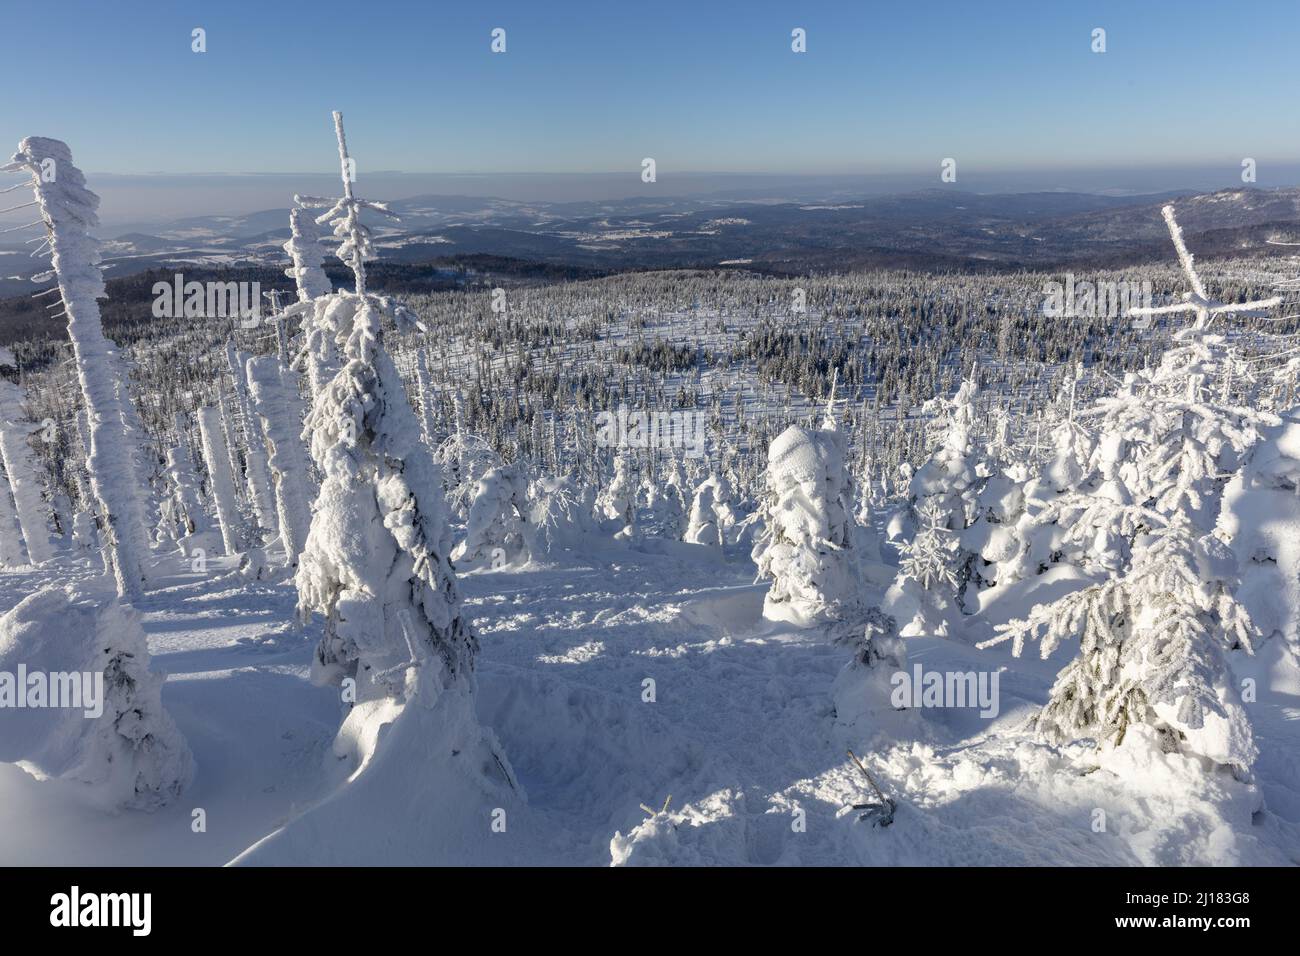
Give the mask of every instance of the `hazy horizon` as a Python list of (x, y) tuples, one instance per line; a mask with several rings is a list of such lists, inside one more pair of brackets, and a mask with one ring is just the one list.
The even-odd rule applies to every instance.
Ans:
[[(571, 203), (636, 200), (712, 199), (720, 202), (843, 201), (909, 193), (939, 187), (960, 192), (992, 194), (1039, 192), (1072, 192), (1122, 196), (1184, 191), (1206, 192), (1242, 186), (1239, 167), (1225, 162), (1222, 166), (1149, 167), (1079, 167), (1055, 169), (1001, 170), (962, 169), (958, 183), (941, 184), (936, 170), (849, 175), (736, 172), (677, 172), (660, 170), (656, 183), (643, 183), (637, 173), (596, 172), (550, 173), (431, 173), (357, 169), (366, 193), (380, 200), (402, 200), (425, 195), (486, 198), (528, 203)], [(142, 231), (188, 218), (243, 215), (290, 206), (294, 193), (333, 195), (338, 186), (336, 171), (289, 173), (87, 173), (88, 185), (101, 196), (101, 232)], [(1300, 186), (1300, 161), (1261, 167), (1255, 188)], [(17, 213), (0, 216), (0, 224), (16, 222)]]

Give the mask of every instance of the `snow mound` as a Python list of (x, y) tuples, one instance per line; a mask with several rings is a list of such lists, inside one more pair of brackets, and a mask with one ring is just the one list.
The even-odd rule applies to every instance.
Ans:
[[(39, 779), (55, 779), (82, 785), (82, 794), (101, 809), (156, 809), (180, 795), (193, 777), (193, 761), (188, 747), (161, 702), (163, 676), (148, 671), (149, 655), (138, 613), (112, 599), (96, 599), (60, 587), (47, 587), (27, 597), (0, 619), (0, 675), (28, 674), (27, 707), (0, 706), (0, 760), (17, 763)], [(52, 706), (56, 680), (81, 683), (80, 706)], [(48, 684), (45, 706), (32, 706), (32, 676)]]
[(518, 859), (520, 847), (510, 828), (513, 817), (526, 809), (523, 796), (492, 732), (480, 726), (474, 713), (472, 693), (464, 682), (436, 689), (437, 677), (420, 675), (414, 668), (406, 697), (379, 697), (353, 706), (334, 743), (333, 757), (348, 776), (321, 800), (235, 858), (235, 865), (500, 865)]

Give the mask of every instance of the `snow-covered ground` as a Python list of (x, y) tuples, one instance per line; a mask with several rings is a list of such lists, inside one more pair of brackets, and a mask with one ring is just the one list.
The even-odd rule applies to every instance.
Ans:
[[(1256, 789), (1172, 755), (1129, 766), (1141, 748), (1122, 748), (1093, 761), (1082, 744), (1056, 749), (1019, 730), (1075, 647), (1044, 662), (956, 639), (920, 638), (907, 641), (908, 667), (1000, 672), (1000, 713), (987, 721), (974, 709), (917, 709), (891, 715), (887, 734), (849, 739), (835, 725), (830, 686), (851, 653), (816, 629), (796, 630), (761, 620), (764, 585), (754, 586), (748, 556), (675, 543), (646, 543), (644, 550), (592, 541), (590, 549), (550, 566), (463, 574), (460, 581), (483, 646), (477, 665), (479, 718), (502, 742), (527, 800), (507, 808), (504, 829), (493, 826), (495, 805), (440, 807), (415, 770), (386, 768), (384, 814), (363, 812), (374, 796), (358, 789), (347, 836), (315, 831), (307, 862), (373, 862), (347, 855), (361, 841), (386, 848), (381, 862), (561, 864), (1280, 864), (1300, 862), (1300, 685), (1266, 680), (1250, 715), (1260, 750)], [(245, 583), (218, 561), (202, 576), (178, 560), (140, 602), (154, 669), (169, 674), (162, 697), (196, 757), (197, 776), (180, 800), (154, 813), (92, 810), (69, 785), (37, 780), (16, 765), (0, 765), (0, 864), (224, 864), (338, 788), (330, 746), (344, 712), (336, 689), (311, 686), (306, 677), (319, 626), (295, 630), (291, 583)], [(10, 607), (41, 584), (92, 583), (94, 574), (61, 563), (41, 570), (0, 574), (0, 606)], [(876, 828), (847, 807), (872, 797), (844, 748), (850, 744), (898, 806), (892, 826)], [(450, 843), (440, 822), (450, 815), (462, 830)]]

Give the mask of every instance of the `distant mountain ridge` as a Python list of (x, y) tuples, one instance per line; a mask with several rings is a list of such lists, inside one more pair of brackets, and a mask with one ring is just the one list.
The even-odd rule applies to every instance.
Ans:
[[(489, 255), (606, 270), (736, 265), (788, 273), (893, 266), (929, 269), (1047, 268), (1121, 265), (1166, 255), (1167, 238), (1159, 210), (1166, 201), (1176, 201), (1183, 228), (1201, 256), (1251, 252), (1284, 254), (1277, 242), (1300, 241), (1300, 188), (1248, 188), (1197, 194), (1182, 192), (1123, 197), (1067, 192), (980, 194), (939, 187), (895, 195), (823, 202), (731, 200), (713, 196), (663, 199), (636, 197), (618, 201), (532, 202), (486, 197), (422, 195), (390, 203), (400, 222), (372, 219), (379, 256), (400, 264), (452, 255)], [(152, 268), (247, 266), (273, 267), (285, 264), (288, 208), (231, 216), (191, 217), (170, 223), (155, 233), (132, 232), (105, 240), (104, 255), (108, 276), (122, 276)], [(0, 296), (17, 294), (40, 265), (15, 253), (24, 246), (0, 247)]]

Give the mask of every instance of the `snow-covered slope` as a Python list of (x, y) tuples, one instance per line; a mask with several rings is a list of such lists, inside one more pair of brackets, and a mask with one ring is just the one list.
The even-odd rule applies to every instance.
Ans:
[[(688, 864), (1048, 864), (1286, 863), (1300, 861), (1300, 748), (1293, 733), (1296, 698), (1265, 689), (1251, 715), (1264, 757), (1256, 767), (1259, 791), (1226, 777), (1208, 777), (1176, 754), (1133, 766), (1127, 749), (1092, 762), (1084, 745), (1050, 748), (1018, 729), (1042, 703), (1062, 660), (1013, 659), (1005, 649), (978, 651), (965, 642), (927, 638), (908, 641), (908, 667), (999, 672), (1001, 706), (996, 717), (984, 720), (975, 709), (922, 709), (903, 714), (887, 736), (866, 735), (851, 744), (899, 808), (885, 830), (858, 821), (848, 806), (871, 797), (835, 731), (831, 687), (851, 652), (815, 631), (798, 631), (761, 620), (764, 587), (750, 585), (752, 567), (740, 553), (686, 545), (642, 551), (593, 541), (582, 558), (563, 552), (553, 566), (462, 575), (467, 610), (481, 635), (477, 719), (494, 730), (511, 759), (521, 793), (488, 793), (457, 778), (456, 757), (437, 752), (438, 721), (410, 720), (392, 725), (365, 771), (341, 787), (331, 746), (343, 712), (336, 689), (312, 687), (307, 678), (317, 628), (292, 629), (293, 588), (286, 584), (244, 583), (219, 561), (205, 577), (176, 567), (140, 605), (155, 669), (169, 673), (162, 699), (196, 755), (197, 777), (179, 801), (152, 814), (107, 816), (47, 787), (14, 766), (0, 765), (0, 861), (8, 863), (239, 863)], [(35, 571), (0, 578), (0, 603), (37, 586), (47, 572)], [(418, 746), (428, 754), (418, 765), (391, 759)]]

